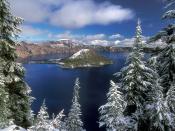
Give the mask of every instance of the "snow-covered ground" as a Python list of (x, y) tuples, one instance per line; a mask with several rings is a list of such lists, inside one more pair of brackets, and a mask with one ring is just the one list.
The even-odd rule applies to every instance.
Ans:
[(81, 57), (81, 55), (86, 53), (90, 51), (89, 49), (83, 49), (79, 51), (71, 56), (70, 59), (75, 59)]
[(13, 125), (9, 126), (9, 127), (4, 129), (0, 129), (0, 131), (28, 131), (24, 129), (15, 125)]

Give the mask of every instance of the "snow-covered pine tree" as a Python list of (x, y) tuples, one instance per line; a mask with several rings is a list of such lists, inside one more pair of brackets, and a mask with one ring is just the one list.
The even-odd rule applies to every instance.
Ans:
[(23, 79), (24, 75), (24, 69), (21, 64), (17, 63), (16, 62), (17, 54), (16, 56), (15, 49), (16, 44), (15, 41), (16, 37), (17, 38), (18, 34), (20, 31), (18, 28), (22, 21), (20, 18), (16, 17), (13, 16), (10, 11), (10, 5), (8, 1), (9, 0), (0, 0), (0, 54), (1, 64), (3, 71), (2, 78), (0, 78), (4, 80), (5, 87), (5, 91), (7, 91), (10, 97), (9, 98), (9, 103), (8, 101), (10, 112), (11, 110), (11, 119), (14, 119), (14, 123), (20, 126), (25, 127), (29, 127), (30, 123), (28, 119), (28, 115), (30, 111), (30, 100), (28, 88), (26, 88), (26, 84)]
[(121, 75), (121, 84), (122, 82), (121, 88), (124, 94), (124, 101), (125, 99), (127, 105), (125, 110), (124, 113), (125, 117), (128, 116), (135, 121), (134, 125), (131, 127), (134, 127), (134, 130), (140, 130), (144, 131), (146, 124), (144, 120), (145, 115), (144, 117), (145, 102), (147, 101), (147, 93), (149, 89), (152, 84), (149, 80), (150, 76), (153, 77), (150, 73), (152, 70), (146, 66), (144, 60), (143, 62), (144, 55), (142, 51), (143, 51), (143, 47), (142, 34), (141, 23), (139, 19), (138, 22), (136, 29), (136, 33), (135, 42), (133, 46), (132, 52), (129, 54), (126, 64), (129, 66), (124, 67), (119, 74)]
[(67, 131), (83, 131), (83, 123), (80, 117), (81, 117), (82, 113), (81, 112), (81, 105), (79, 103), (79, 93), (80, 85), (79, 78), (77, 78), (75, 82), (73, 97), (72, 101), (72, 105), (69, 114), (68, 112), (68, 116), (65, 121), (66, 123), (66, 125)]
[[(172, 83), (169, 90), (168, 91), (166, 97), (167, 95), (166, 99), (169, 107), (172, 112), (175, 113), (175, 83)], [(175, 114), (174, 113), (174, 115), (175, 115)]]
[(159, 84), (158, 80), (156, 80), (155, 84), (149, 94), (150, 94), (150, 99), (147, 104), (146, 107), (146, 115), (149, 119), (149, 125), (148, 127), (149, 131), (172, 131), (174, 124), (174, 116), (173, 112), (172, 114), (168, 105), (169, 104), (167, 99), (164, 98), (163, 91), (160, 85)]
[(48, 131), (49, 127), (50, 127), (49, 122), (49, 115), (47, 111), (47, 106), (46, 108), (45, 100), (44, 100), (39, 112), (38, 113), (36, 120), (35, 126), (34, 127), (36, 131)]
[(8, 126), (10, 123), (10, 119), (9, 119), (11, 114), (9, 108), (9, 103), (8, 105), (9, 101), (9, 95), (7, 91), (6, 90), (4, 82), (3, 66), (1, 65), (4, 63), (2, 63), (0, 58), (0, 108), (1, 106), (0, 111), (0, 129), (1, 129)]
[(31, 125), (34, 125), (35, 119), (35, 115), (33, 111), (34, 110), (31, 110), (29, 116), (28, 117), (31, 122)]
[(119, 90), (119, 86), (112, 81), (110, 82), (111, 86), (108, 93), (107, 94), (107, 103), (99, 108), (100, 118), (99, 125), (100, 127), (105, 126), (107, 131), (122, 131), (126, 130), (125, 128), (125, 124), (123, 120), (124, 116), (123, 117), (123, 112), (125, 109), (126, 104), (125, 103), (123, 96), (123, 95)]
[(52, 120), (50, 125), (54, 128), (52, 129), (64, 130), (65, 126), (64, 128), (64, 124), (62, 120), (65, 115), (64, 114), (64, 110), (63, 110), (55, 117), (53, 117), (53, 120)]
[[(159, 86), (160, 86), (163, 88), (162, 95), (158, 94), (157, 95), (155, 94), (153, 95), (157, 96), (159, 95), (157, 102), (158, 103), (160, 104), (162, 108), (159, 107), (159, 111), (160, 109), (162, 110), (158, 112), (162, 112), (161, 118), (162, 122), (158, 118), (158, 113), (155, 112), (157, 111), (156, 109), (154, 113), (151, 114), (157, 114), (157, 123), (159, 123), (161, 127), (162, 131), (166, 130), (170, 130), (171, 131), (175, 129), (175, 123), (172, 122), (175, 121), (175, 97), (174, 98), (175, 92), (175, 46), (175, 33), (174, 35), (175, 26), (174, 24), (170, 24), (156, 35), (157, 36), (152, 37), (149, 42), (153, 42), (157, 40), (162, 39), (165, 43), (165, 47), (161, 50), (163, 51), (158, 52), (158, 56), (156, 53), (156, 61), (157, 59), (156, 66), (157, 71), (158, 69), (158, 73), (160, 76), (160, 81), (158, 82)], [(175, 11), (174, 9), (170, 9), (163, 15), (163, 19), (174, 19), (175, 17)], [(166, 8), (169, 8), (175, 5), (175, 0), (167, 0), (168, 4), (167, 4)], [(156, 115), (152, 116), (155, 117)], [(163, 120), (164, 123), (162, 123)]]
[(9, 103), (9, 96), (8, 91), (7, 93), (2, 85), (0, 85), (0, 129), (4, 128), (8, 126), (9, 126), (9, 123), (10, 125), (12, 120), (10, 120), (10, 114), (11, 116), (10, 112), (9, 107), (8, 101)]
[(148, 77), (148, 81), (153, 84), (151, 85), (147, 94), (147, 98), (148, 98), (145, 104), (145, 120), (149, 123), (147, 126), (149, 131), (169, 131), (172, 127), (174, 119), (174, 115), (172, 114), (168, 105), (168, 101), (165, 97), (164, 99), (163, 91), (163, 87), (160, 84), (160, 77), (157, 71), (159, 64), (158, 66), (157, 60), (157, 56), (152, 56), (148, 61), (148, 67), (153, 70), (150, 70), (150, 77)]
[(158, 66), (156, 61), (157, 61), (156, 57), (151, 57), (149, 60), (148, 65), (152, 70), (151, 74), (149, 78), (149, 80), (152, 84), (152, 85), (149, 89), (148, 93), (147, 94), (148, 99), (146, 103), (145, 104), (145, 117), (147, 121), (147, 123), (149, 123), (147, 127), (148, 127), (149, 131), (169, 131), (172, 127), (173, 122), (174, 118), (173, 114), (170, 112), (170, 108), (169, 108), (167, 99), (165, 99), (163, 93), (163, 89), (161, 85), (160, 84), (160, 80), (159, 76), (157, 72), (157, 66)]
[[(166, 44), (164, 48), (158, 53), (157, 58), (158, 72), (160, 76), (161, 80), (161, 85), (164, 89), (164, 91), (163, 93), (165, 97), (167, 93), (170, 88), (170, 87), (174, 82), (175, 84), (175, 33), (174, 35), (175, 26), (174, 24), (170, 24), (171, 25), (167, 25), (169, 26), (165, 28), (161, 31), (155, 36), (151, 38), (149, 42), (153, 42), (157, 40), (162, 39)], [(164, 13), (164, 14), (162, 18), (165, 19), (174, 19), (175, 17), (175, 9), (171, 9)], [(175, 0), (166, 0), (168, 3), (166, 7), (167, 8), (169, 8), (175, 5)]]

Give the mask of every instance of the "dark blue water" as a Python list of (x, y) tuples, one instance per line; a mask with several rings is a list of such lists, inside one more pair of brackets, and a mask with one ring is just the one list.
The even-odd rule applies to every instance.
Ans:
[(122, 53), (104, 53), (105, 56), (113, 60), (115, 64), (97, 68), (75, 69), (63, 69), (55, 64), (25, 64), (26, 72), (26, 81), (32, 89), (32, 95), (37, 99), (32, 103), (32, 108), (36, 114), (38, 112), (44, 98), (46, 101), (46, 106), (47, 104), (49, 114), (56, 113), (56, 114), (63, 109), (65, 110), (65, 114), (67, 114), (70, 108), (71, 104), (74, 82), (77, 77), (79, 77), (81, 85), (80, 96), (80, 103), (82, 107), (82, 119), (84, 123), (84, 126), (87, 131), (104, 131), (104, 129), (99, 129), (98, 124), (98, 120), (99, 116), (98, 112), (98, 108), (106, 102), (106, 94), (110, 86), (109, 81), (112, 80), (118, 81), (113, 75), (113, 74), (119, 71), (124, 65), (126, 57), (126, 54)]

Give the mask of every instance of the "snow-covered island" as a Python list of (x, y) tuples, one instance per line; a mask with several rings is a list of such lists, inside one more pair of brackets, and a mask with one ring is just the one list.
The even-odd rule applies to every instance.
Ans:
[(89, 49), (81, 49), (81, 50), (74, 54), (70, 57), (62, 60), (59, 62), (59, 65), (61, 65), (61, 67), (66, 68), (76, 68), (91, 67), (100, 67), (106, 65), (112, 64), (113, 63), (112, 60), (111, 60), (99, 55), (93, 51)]

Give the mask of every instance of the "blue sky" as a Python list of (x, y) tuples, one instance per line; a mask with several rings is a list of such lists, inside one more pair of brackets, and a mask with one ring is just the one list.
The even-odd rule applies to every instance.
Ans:
[(64, 38), (73, 39), (105, 39), (114, 38), (115, 40), (123, 38), (130, 38), (134, 36), (135, 32), (135, 28), (137, 19), (140, 18), (142, 22), (143, 34), (145, 36), (150, 36), (154, 34), (163, 28), (168, 22), (161, 20), (161, 16), (166, 10), (163, 8), (165, 4), (162, 0), (10, 0), (12, 11), (15, 15), (24, 18), (25, 22), (21, 27), (23, 31), (21, 35), (21, 39), (26, 40), (36, 41), (49, 40), (56, 40)]

